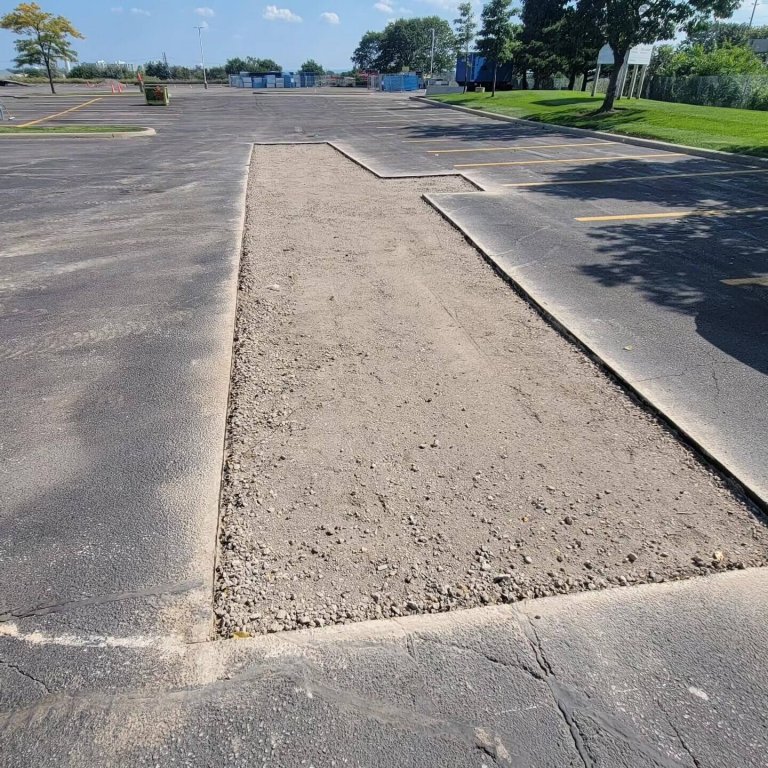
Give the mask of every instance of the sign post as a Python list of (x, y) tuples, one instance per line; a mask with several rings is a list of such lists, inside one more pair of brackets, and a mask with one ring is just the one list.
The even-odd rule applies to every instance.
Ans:
[[(634, 67), (628, 98), (633, 98), (639, 70), (641, 75), (637, 98), (639, 98), (644, 83), (646, 72), (651, 60), (655, 44), (641, 44), (630, 49), (625, 63), (618, 77), (617, 88), (617, 98), (622, 98), (630, 65)], [(595, 96), (598, 81), (602, 65), (614, 65), (614, 54), (610, 45), (606, 44), (599, 51), (592, 91), (592, 96)]]

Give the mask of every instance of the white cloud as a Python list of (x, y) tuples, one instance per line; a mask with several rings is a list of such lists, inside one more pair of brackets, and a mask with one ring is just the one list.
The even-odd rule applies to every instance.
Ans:
[(394, 8), (386, 2), (376, 2), (373, 7), (377, 10), (383, 13), (390, 14), (394, 13)]
[(420, 2), (440, 8), (446, 10), (456, 10), (457, 6), (456, 0), (419, 0)]
[(110, 9), (113, 14), (121, 14), (124, 12), (124, 8), (121, 6), (115, 6), (117, 7), (113, 7)]
[(292, 23), (297, 23), (302, 22), (302, 17), (296, 14), (289, 9), (285, 8), (279, 8), (275, 5), (267, 5), (263, 14), (263, 18), (269, 21), (282, 21)]
[(151, 16), (151, 13), (147, 10), (141, 8), (135, 7), (130, 8), (130, 13), (134, 15)]
[(215, 13), (213, 9), (209, 7), (199, 7), (194, 9), (194, 13), (199, 16), (209, 18), (214, 17)]
[(206, 30), (209, 29), (209, 25), (207, 21), (201, 21), (199, 25), (201, 27)]
[(321, 19), (328, 23), (332, 25), (336, 25), (340, 24), (340, 18), (338, 14), (334, 12), (325, 12), (321, 14)]

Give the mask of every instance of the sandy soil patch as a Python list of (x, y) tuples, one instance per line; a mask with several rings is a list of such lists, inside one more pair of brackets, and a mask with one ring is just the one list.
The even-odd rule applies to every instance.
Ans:
[(493, 273), (469, 244), (421, 200), (421, 193), (466, 189), (458, 178), (379, 181), (328, 147), (259, 147), (253, 158), (240, 288), (217, 571), (216, 613), (221, 634), (258, 633), (473, 606), (567, 592), (682, 578), (717, 570), (766, 564), (768, 527), (651, 416), (546, 323)]

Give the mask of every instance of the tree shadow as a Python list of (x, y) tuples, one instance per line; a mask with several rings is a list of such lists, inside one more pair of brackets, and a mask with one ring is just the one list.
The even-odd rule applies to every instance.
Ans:
[(453, 122), (425, 124), (411, 127), (409, 136), (403, 138), (424, 140), (433, 138), (450, 139), (457, 141), (475, 142), (486, 141), (499, 142), (536, 137), (544, 135), (565, 140), (574, 140), (572, 134), (558, 132), (557, 128), (550, 125), (540, 125), (523, 122), (517, 123), (492, 122), (484, 120), (476, 123), (462, 123), (458, 124)]
[[(641, 162), (605, 163), (555, 172), (544, 186), (534, 188), (534, 192), (562, 199), (571, 210), (576, 200), (587, 204), (592, 200), (626, 202), (627, 214), (665, 210), (701, 210), (713, 215), (663, 219), (576, 223), (595, 244), (596, 261), (579, 267), (580, 272), (608, 289), (627, 285), (646, 300), (673, 312), (693, 316), (698, 334), (731, 357), (768, 376), (768, 174), (750, 174), (747, 169), (700, 158), (693, 158), (666, 165), (663, 174)], [(613, 178), (652, 176), (646, 181), (599, 181)], [(647, 203), (648, 207), (632, 205), (628, 203)]]
[(549, 99), (542, 99), (530, 102), (533, 104), (544, 106), (565, 106), (579, 104), (589, 107), (593, 104), (598, 104), (602, 102), (602, 98), (595, 97), (594, 100), (590, 97), (570, 97), (572, 98)]

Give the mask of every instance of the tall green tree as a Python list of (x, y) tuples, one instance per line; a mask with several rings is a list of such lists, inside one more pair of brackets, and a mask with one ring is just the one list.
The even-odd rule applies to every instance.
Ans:
[(55, 95), (53, 76), (56, 61), (76, 61), (77, 57), (69, 39), (83, 39), (83, 35), (65, 17), (46, 12), (36, 3), (20, 3), (14, 10), (0, 18), (0, 27), (20, 36), (15, 42), (17, 52), (16, 61), (19, 66), (32, 65), (45, 66), (51, 91)]
[(309, 59), (301, 65), (300, 71), (302, 72), (319, 75), (323, 75), (325, 71), (324, 67), (314, 60), (313, 59)]
[(518, 11), (512, 7), (512, 0), (490, 0), (483, 8), (481, 16), (481, 27), (477, 44), (478, 51), (493, 65), (493, 75), (492, 98), (496, 95), (498, 67), (513, 58), (515, 51), (515, 43), (518, 31), (512, 22), (512, 18)]
[(533, 71), (535, 90), (543, 87), (544, 81), (566, 67), (560, 54), (556, 26), (562, 19), (565, 13), (565, 0), (524, 0), (521, 14), (522, 28), (520, 38), (522, 53), (522, 59), (526, 67)]
[(600, 49), (604, 42), (600, 30), (594, 23), (594, 17), (586, 1), (580, 6), (567, 6), (562, 18), (549, 29), (557, 53), (562, 62), (563, 69), (569, 78), (568, 89), (573, 90), (577, 75), (582, 74), (581, 90), (586, 90), (589, 74), (595, 64)]
[(383, 73), (397, 73), (406, 70), (421, 72), (429, 71), (432, 60), (432, 33), (434, 29), (434, 70), (438, 72), (452, 67), (454, 61), (455, 41), (452, 29), (447, 21), (437, 16), (429, 16), (406, 19), (399, 19), (389, 23), (381, 34), (378, 54), (374, 62), (374, 68)]
[[(465, 66), (469, 67), (469, 59), (470, 49), (477, 32), (477, 22), (475, 13), (471, 2), (463, 2), (458, 5), (458, 16), (454, 21), (454, 34), (457, 54), (463, 54), (465, 63)], [(467, 83), (465, 77), (464, 90), (465, 94), (467, 90)]]
[(605, 98), (599, 112), (612, 112), (615, 103), (619, 76), (631, 48), (640, 44), (672, 39), (677, 32), (684, 30), (697, 19), (713, 15), (719, 18), (728, 18), (739, 7), (741, 0), (585, 0), (591, 4), (595, 23), (613, 51), (614, 61)]
[(375, 69), (380, 54), (382, 37), (382, 32), (367, 31), (364, 35), (351, 57), (352, 63), (357, 70), (368, 71)]

